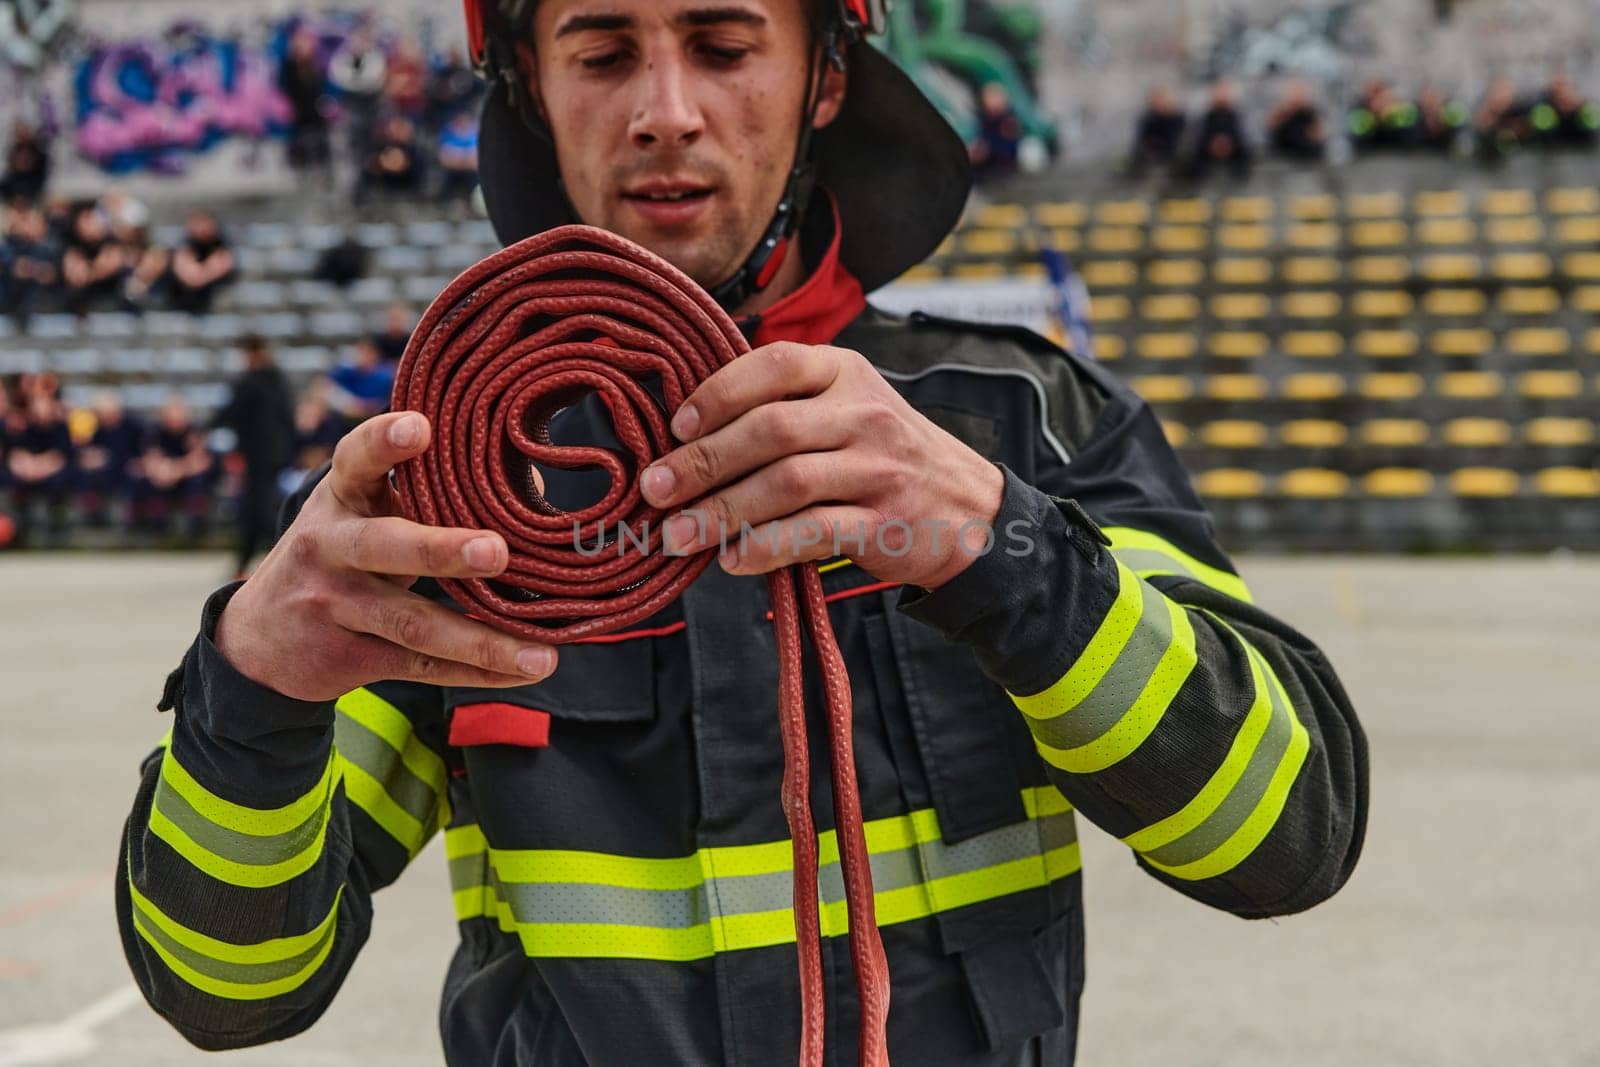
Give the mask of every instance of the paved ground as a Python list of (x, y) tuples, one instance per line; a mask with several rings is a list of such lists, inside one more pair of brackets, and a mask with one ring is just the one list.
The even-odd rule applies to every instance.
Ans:
[[(1304, 917), (1252, 925), (1204, 910), (1141, 875), (1117, 843), (1085, 830), (1090, 974), (1079, 1062), (1094, 1067), (1152, 1063), (1202, 1065), (1600, 1064), (1600, 1032), (1591, 1024), (1600, 977), (1600, 727), (1594, 695), (1600, 684), (1600, 560), (1423, 561), (1246, 561), (1258, 598), (1320, 641), (1343, 675), (1372, 737), (1374, 807), (1364, 863), (1341, 897)], [(119, 827), (134, 788), (136, 765), (165, 727), (153, 710), (162, 676), (190, 640), (203, 594), (225, 570), (222, 558), (0, 558), (0, 902), (0, 1065), (75, 1063), (150, 1067), (210, 1062), (186, 1046), (132, 994), (112, 920), (109, 886)], [(398, 885), (379, 896), (374, 937), (337, 1002), (314, 1031), (292, 1043), (233, 1055), (222, 1062), (310, 1067), (380, 1063), (409, 1067), (441, 1062), (433, 1021), (437, 991), (454, 932), (437, 844)]]

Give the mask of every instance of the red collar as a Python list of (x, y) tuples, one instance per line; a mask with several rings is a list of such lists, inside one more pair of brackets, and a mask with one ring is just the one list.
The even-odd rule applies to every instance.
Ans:
[[(828, 344), (866, 308), (866, 299), (860, 283), (843, 264), (840, 257), (840, 227), (837, 206), (830, 195), (827, 199), (833, 218), (833, 233), (826, 253), (802, 285), (760, 313), (739, 321), (748, 335), (750, 324), (754, 322), (753, 346), (757, 347), (782, 340), (814, 345)], [(791, 247), (790, 254), (797, 254), (799, 249)]]

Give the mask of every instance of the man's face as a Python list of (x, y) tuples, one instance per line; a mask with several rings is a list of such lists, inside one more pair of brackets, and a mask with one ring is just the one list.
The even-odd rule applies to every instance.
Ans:
[[(705, 287), (717, 285), (736, 271), (770, 222), (792, 166), (810, 66), (811, 42), (801, 1), (786, 0), (543, 0), (537, 7), (530, 50), (523, 55), (533, 72), (528, 83), (553, 133), (565, 190), (582, 221), (625, 236), (665, 257)], [(816, 123), (821, 126), (836, 116), (844, 89), (842, 75), (827, 77)]]

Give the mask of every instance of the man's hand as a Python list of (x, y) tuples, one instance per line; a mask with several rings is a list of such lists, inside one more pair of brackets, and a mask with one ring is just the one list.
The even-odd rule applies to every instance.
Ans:
[[(686, 514), (667, 520), (667, 549), (682, 552), (727, 543), (721, 564), (732, 573), (759, 574), (793, 563), (844, 553), (873, 576), (935, 589), (965, 569), (997, 533), (989, 528), (998, 511), (1005, 480), (1000, 469), (914, 410), (858, 352), (781, 342), (755, 350), (714, 373), (685, 402), (672, 421), (673, 433), (686, 443), (648, 468), (641, 477), (641, 491), (654, 507), (687, 509)], [(743, 523), (758, 535), (740, 538)]]
[(396, 413), (367, 420), (338, 443), (330, 473), (319, 483), (284, 536), (226, 607), (217, 627), (215, 644), (235, 668), (259, 683), (299, 700), (329, 700), (373, 681), (391, 679), (460, 686), (509, 687), (540, 681), (554, 670), (555, 650), (501, 632), (407, 590), (419, 577), (492, 578), (508, 566), (508, 549), (500, 534), (423, 526), (402, 518), (387, 474), (394, 465), (425, 452), (432, 432), (426, 419), (418, 413)]

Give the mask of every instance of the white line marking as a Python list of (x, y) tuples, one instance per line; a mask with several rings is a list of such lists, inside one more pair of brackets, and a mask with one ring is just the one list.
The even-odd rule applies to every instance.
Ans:
[(0, 1032), (0, 1067), (30, 1067), (34, 1065), (66, 1062), (88, 1056), (96, 1047), (94, 1029), (140, 1002), (142, 997), (135, 986), (127, 985), (55, 1023), (33, 1024)]

